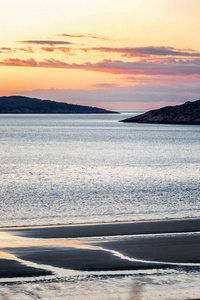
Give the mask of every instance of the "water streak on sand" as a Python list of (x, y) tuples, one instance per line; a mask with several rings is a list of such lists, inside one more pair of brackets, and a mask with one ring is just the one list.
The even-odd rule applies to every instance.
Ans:
[(18, 260), (18, 259), (15, 255), (2, 251), (0, 251), (0, 259), (5, 259), (14, 260)]

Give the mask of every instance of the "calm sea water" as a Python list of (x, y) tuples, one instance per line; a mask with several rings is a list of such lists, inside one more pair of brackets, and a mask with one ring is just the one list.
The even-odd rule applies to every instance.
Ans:
[[(117, 122), (122, 119), (137, 114), (137, 112), (130, 114), (124, 113), (120, 115), (0, 115), (0, 219), (0, 227), (14, 225), (64, 224), (75, 223), (136, 220), (183, 217), (198, 217), (200, 212), (199, 197), (200, 163), (200, 126), (130, 124)], [(178, 299), (200, 299), (199, 278), (199, 269), (140, 270), (124, 272), (87, 274), (70, 276), (48, 280), (15, 282), (11, 285), (1, 282), (0, 295), (8, 294), (11, 299), (27, 300), (32, 299), (108, 300), (153, 299), (161, 300)], [(133, 290), (139, 290), (140, 296), (134, 296)]]
[(118, 121), (131, 115), (124, 113), (119, 115), (0, 115), (0, 209), (1, 213), (0, 226), (17, 225), (81, 223), (90, 222), (119, 221), (199, 216), (200, 211), (199, 198), (200, 163), (200, 126), (177, 125), (135, 124), (120, 123)]

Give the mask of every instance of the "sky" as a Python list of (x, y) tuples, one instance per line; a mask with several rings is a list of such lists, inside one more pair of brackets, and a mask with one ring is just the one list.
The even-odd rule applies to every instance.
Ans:
[(200, 99), (200, 40), (198, 35), (200, 26), (200, 0), (194, 0), (33, 0), (1, 0), (0, 19), (0, 96), (21, 95), (78, 104), (95, 106), (115, 110), (145, 110), (157, 108), (168, 105), (175, 105)]

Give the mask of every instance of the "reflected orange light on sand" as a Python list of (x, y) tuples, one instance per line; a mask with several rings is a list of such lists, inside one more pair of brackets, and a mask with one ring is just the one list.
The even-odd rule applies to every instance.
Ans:
[[(4, 232), (0, 232), (0, 249), (9, 248), (33, 247), (53, 246), (58, 247), (68, 247), (77, 248), (88, 249), (88, 248), (92, 249), (93, 247), (89, 245), (86, 241), (75, 239), (67, 240), (69, 239), (63, 240), (65, 239), (47, 239), (49, 240), (41, 239), (35, 239), (27, 238), (11, 235), (10, 233)], [(0, 254), (0, 258), (4, 258), (1, 256)]]
[(16, 256), (8, 253), (6, 252), (0, 251), (0, 259), (5, 259), (14, 260), (18, 260)]

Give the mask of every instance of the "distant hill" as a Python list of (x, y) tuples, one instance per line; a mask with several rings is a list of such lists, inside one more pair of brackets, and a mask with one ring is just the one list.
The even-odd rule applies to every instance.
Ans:
[(95, 107), (78, 105), (70, 104), (63, 102), (59, 102), (48, 100), (43, 100), (21, 96), (7, 96), (3, 97), (0, 97), (0, 114), (6, 114), (4, 113), (15, 114), (97, 114), (118, 113), (116, 112), (107, 110)]
[(196, 125), (200, 125), (200, 100), (196, 100), (198, 101), (191, 102), (189, 101), (181, 105), (173, 106), (168, 106), (158, 109), (149, 111), (143, 114), (123, 120), (119, 121), (122, 122), (127, 122), (148, 123), (169, 124), (183, 124)]

